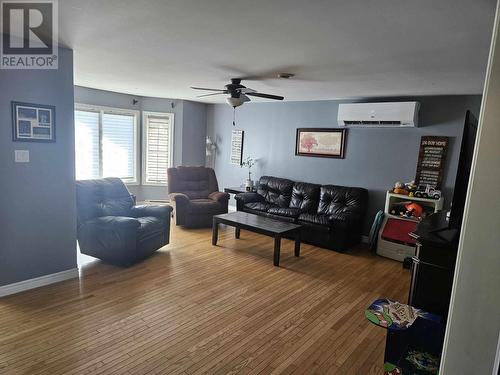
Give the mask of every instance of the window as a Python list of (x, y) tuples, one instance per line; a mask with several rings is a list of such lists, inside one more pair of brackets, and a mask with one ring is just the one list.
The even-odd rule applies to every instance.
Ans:
[(143, 185), (167, 185), (167, 169), (173, 165), (173, 154), (174, 114), (170, 113), (143, 112)]
[(137, 158), (138, 154), (137, 139), (138, 141), (137, 130), (138, 111), (81, 105), (77, 105), (75, 111), (75, 138), (76, 180), (106, 177), (118, 177), (127, 183), (137, 183)]

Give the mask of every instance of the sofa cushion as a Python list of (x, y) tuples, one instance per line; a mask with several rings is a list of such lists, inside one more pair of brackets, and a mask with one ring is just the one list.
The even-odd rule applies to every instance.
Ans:
[(191, 214), (204, 215), (215, 215), (223, 212), (223, 206), (218, 202), (211, 199), (192, 199), (189, 204), (187, 208), (187, 212)]
[(331, 185), (322, 185), (320, 191), (320, 199), (318, 209), (318, 214), (329, 215), (335, 215), (347, 213), (355, 215), (359, 215), (363, 214), (366, 206), (367, 197), (367, 193), (366, 189), (360, 188), (354, 188)]
[(263, 196), (268, 203), (281, 207), (289, 207), (294, 182), (290, 180), (281, 178), (266, 176), (262, 176), (259, 181), (257, 193)]
[(303, 213), (299, 215), (298, 220), (301, 221), (314, 224), (323, 225), (327, 226), (331, 224), (331, 221), (327, 215), (319, 214), (307, 213)]
[(270, 207), (267, 212), (270, 214), (278, 216), (286, 217), (291, 218), (295, 218), (299, 217), (300, 213), (300, 209), (296, 208), (290, 208), (274, 207)]
[(248, 209), (254, 211), (267, 212), (272, 207), (270, 204), (261, 202), (250, 202), (252, 203), (248, 203), (244, 204), (245, 209)]
[(296, 182), (293, 186), (290, 207), (299, 209), (303, 212), (316, 212), (318, 207), (318, 203), (320, 194), (320, 185), (308, 183), (300, 182)]
[(152, 235), (156, 235), (167, 229), (164, 222), (160, 219), (156, 217), (138, 217), (137, 219), (141, 225), (138, 229), (138, 240)]

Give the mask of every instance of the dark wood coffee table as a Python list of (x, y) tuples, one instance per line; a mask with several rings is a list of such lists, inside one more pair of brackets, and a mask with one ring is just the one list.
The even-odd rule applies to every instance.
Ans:
[(235, 227), (235, 237), (239, 239), (241, 229), (243, 229), (269, 236), (274, 237), (274, 265), (279, 266), (281, 242), (282, 236), (289, 234), (293, 235), (295, 239), (295, 246), (294, 250), (295, 256), (300, 257), (300, 230), (301, 226), (296, 224), (284, 222), (269, 218), (239, 211), (230, 213), (213, 216), (212, 245), (217, 245), (218, 235), (218, 224), (224, 224)]

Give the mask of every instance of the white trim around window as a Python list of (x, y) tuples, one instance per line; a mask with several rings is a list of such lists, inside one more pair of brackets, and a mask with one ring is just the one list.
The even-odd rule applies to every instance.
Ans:
[[(175, 128), (174, 113), (162, 112), (157, 112), (143, 111), (142, 114), (142, 185), (151, 186), (167, 186), (167, 182), (166, 178), (167, 168), (173, 166), (174, 144), (174, 130)], [(166, 174), (163, 176), (156, 176), (156, 181), (151, 181), (148, 176), (148, 172), (149, 168), (155, 168), (147, 164), (151, 161), (149, 153), (148, 153), (151, 148), (149, 137), (149, 126), (150, 122), (149, 119), (155, 117), (159, 119), (164, 119), (168, 138), (167, 141), (167, 148), (165, 157), (166, 159), (166, 166), (164, 159), (160, 164), (161, 171)], [(161, 155), (156, 155), (154, 158), (158, 161)], [(159, 139), (156, 140), (158, 146)]]
[(130, 178), (122, 178), (127, 185), (139, 185), (139, 176), (140, 172), (139, 167), (139, 156), (140, 146), (139, 127), (140, 111), (130, 109), (126, 109), (103, 106), (83, 104), (81, 103), (75, 103), (75, 111), (84, 111), (98, 113), (99, 115), (99, 171), (101, 178), (103, 173), (102, 166), (103, 162), (102, 157), (103, 152), (102, 139), (102, 122), (104, 114), (111, 114), (129, 116), (133, 116), (134, 120), (134, 138), (133, 142), (134, 146), (133, 153), (133, 171), (134, 175)]

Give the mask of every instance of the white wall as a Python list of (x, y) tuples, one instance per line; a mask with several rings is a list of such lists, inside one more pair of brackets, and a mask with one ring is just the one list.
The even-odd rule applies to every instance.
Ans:
[(500, 322), (500, 237), (498, 233), (500, 226), (500, 57), (499, 13), (498, 7), (485, 89), (479, 124), (479, 130), (474, 159), (459, 250), (451, 303), (440, 374), (445, 375), (486, 375), (493, 374), (495, 356), (499, 338)]

